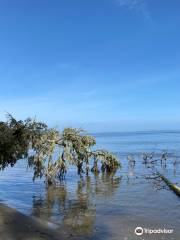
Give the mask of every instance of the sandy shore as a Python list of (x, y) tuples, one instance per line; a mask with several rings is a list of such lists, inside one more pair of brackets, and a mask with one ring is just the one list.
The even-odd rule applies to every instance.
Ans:
[(62, 232), (57, 231), (51, 228), (45, 223), (35, 218), (29, 217), (25, 215), (22, 214), (16, 210), (8, 207), (3, 204), (0, 203), (0, 239), (3, 240), (62, 240), (68, 239), (71, 237), (66, 234)]

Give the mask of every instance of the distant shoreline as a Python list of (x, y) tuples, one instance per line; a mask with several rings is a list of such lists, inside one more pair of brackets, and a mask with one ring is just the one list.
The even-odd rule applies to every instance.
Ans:
[(126, 134), (156, 134), (161, 133), (168, 134), (179, 133), (180, 135), (180, 129), (176, 130), (134, 130), (130, 131), (132, 130), (126, 131), (108, 131), (92, 132), (88, 132), (91, 134), (97, 136), (95, 135), (99, 135), (103, 134), (101, 135), (108, 134), (106, 135), (112, 134), (113, 136), (113, 134), (117, 135), (118, 134), (123, 134), (121, 135)]

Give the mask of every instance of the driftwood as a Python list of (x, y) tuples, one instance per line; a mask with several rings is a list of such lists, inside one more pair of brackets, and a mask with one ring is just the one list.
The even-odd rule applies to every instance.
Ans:
[(180, 197), (180, 187), (179, 187), (175, 184), (174, 184), (170, 181), (164, 176), (158, 172), (157, 173), (157, 174), (167, 185), (171, 190), (175, 192), (176, 195)]

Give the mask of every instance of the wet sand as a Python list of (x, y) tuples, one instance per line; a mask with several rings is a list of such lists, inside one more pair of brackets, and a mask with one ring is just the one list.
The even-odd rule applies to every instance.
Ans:
[(3, 204), (0, 203), (0, 239), (5, 240), (52, 240), (69, 239), (67, 234), (58, 231), (58, 232), (54, 229), (50, 228), (45, 222), (40, 221), (40, 220), (33, 217), (29, 217), (23, 214), (12, 208), (8, 207)]

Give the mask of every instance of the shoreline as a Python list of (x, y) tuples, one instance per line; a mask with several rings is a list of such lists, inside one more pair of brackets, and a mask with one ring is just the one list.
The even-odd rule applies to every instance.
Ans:
[(8, 206), (3, 204), (4, 203), (0, 203), (0, 233), (1, 239), (6, 240), (52, 240), (69, 239), (69, 237), (64, 231), (60, 232), (53, 228), (49, 227), (47, 223), (42, 221), (41, 220), (34, 217), (28, 216), (27, 216)]

